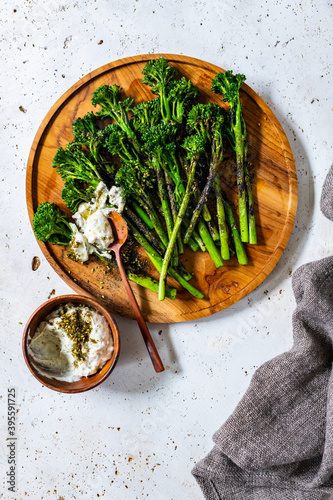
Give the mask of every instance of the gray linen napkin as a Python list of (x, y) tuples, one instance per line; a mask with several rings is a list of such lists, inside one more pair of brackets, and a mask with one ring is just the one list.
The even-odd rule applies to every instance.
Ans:
[[(191, 470), (208, 500), (322, 500), (327, 493), (333, 493), (333, 379), (332, 371), (333, 351), (333, 256), (301, 266), (294, 274), (292, 284), (297, 306), (293, 315), (293, 346), (291, 350), (265, 363), (255, 372), (249, 388), (231, 416), (213, 436), (215, 445), (211, 452)], [(333, 221), (333, 166), (325, 179), (321, 200), (321, 209), (325, 216)]]

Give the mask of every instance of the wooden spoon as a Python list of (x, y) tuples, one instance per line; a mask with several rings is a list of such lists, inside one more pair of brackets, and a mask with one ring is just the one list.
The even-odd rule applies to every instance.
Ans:
[(160, 372), (164, 371), (164, 367), (157, 350), (146, 324), (141, 313), (134, 295), (128, 281), (120, 256), (120, 249), (127, 239), (128, 233), (127, 225), (121, 215), (116, 211), (111, 211), (109, 217), (115, 240), (109, 247), (115, 254), (120, 274), (126, 290), (130, 303), (132, 307), (144, 340), (151, 359), (156, 372)]

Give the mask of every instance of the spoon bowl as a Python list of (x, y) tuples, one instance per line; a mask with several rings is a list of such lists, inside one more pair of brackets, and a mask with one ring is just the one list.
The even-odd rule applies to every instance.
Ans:
[(128, 236), (128, 228), (126, 223), (122, 216), (116, 211), (112, 211), (109, 215), (113, 232), (115, 239), (109, 248), (109, 249), (113, 250), (117, 246), (121, 247), (126, 241)]
[(164, 371), (164, 367), (155, 345), (140, 310), (135, 297), (129, 283), (121, 260), (120, 251), (121, 248), (126, 241), (128, 236), (128, 230), (126, 222), (120, 214), (115, 211), (111, 211), (109, 215), (109, 219), (114, 237), (114, 242), (109, 246), (109, 250), (112, 250), (115, 254), (120, 274), (137, 321), (144, 340), (153, 365), (156, 372), (160, 372)]

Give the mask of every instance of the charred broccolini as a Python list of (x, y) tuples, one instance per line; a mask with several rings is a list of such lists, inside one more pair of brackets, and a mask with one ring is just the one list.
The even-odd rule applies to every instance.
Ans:
[(241, 239), (244, 242), (257, 243), (255, 220), (251, 182), (247, 169), (246, 156), (247, 149), (246, 138), (246, 125), (242, 113), (242, 105), (240, 101), (239, 91), (246, 78), (241, 74), (233, 75), (231, 71), (226, 71), (215, 76), (212, 82), (212, 89), (214, 92), (222, 95), (222, 101), (229, 103), (230, 111), (227, 118), (229, 136), (236, 155), (237, 169), (237, 178), (239, 205), (239, 212)]
[[(182, 267), (177, 255), (183, 253), (183, 243), (188, 244), (194, 249), (207, 249), (218, 268), (230, 257), (229, 244), (232, 239), (240, 265), (248, 262), (241, 240), (256, 243), (252, 189), (246, 159), (246, 129), (239, 97), (239, 90), (246, 77), (228, 72), (217, 75), (212, 82), (212, 90), (222, 95), (222, 100), (229, 103), (229, 112), (216, 104), (198, 104), (199, 90), (191, 81), (179, 75), (177, 70), (164, 58), (150, 60), (144, 67), (142, 83), (151, 87), (153, 98), (136, 104), (131, 96), (125, 96), (120, 85), (104, 85), (96, 89), (92, 97), (92, 104), (100, 109), (75, 120), (72, 127), (74, 140), (64, 148), (59, 148), (52, 163), (65, 183), (61, 194), (68, 208), (75, 213), (81, 202), (91, 200), (97, 187), (101, 181), (109, 188), (114, 183), (122, 188), (127, 206), (124, 216), (132, 235), (144, 248), (160, 275), (158, 295), (160, 300), (164, 299), (166, 291), (166, 277), (169, 273), (185, 288), (197, 298), (203, 297), (201, 293), (188, 283), (190, 276)], [(227, 138), (236, 152), (241, 235), (240, 239), (234, 214), (222, 187), (218, 173), (223, 160), (224, 142)], [(213, 216), (207, 199), (214, 200)], [(217, 215), (218, 231), (214, 221), (214, 211)]]

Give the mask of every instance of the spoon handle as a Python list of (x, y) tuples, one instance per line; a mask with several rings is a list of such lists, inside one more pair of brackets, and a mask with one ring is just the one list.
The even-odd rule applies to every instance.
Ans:
[(164, 367), (153, 340), (139, 308), (136, 299), (130, 286), (120, 257), (119, 249), (114, 249), (118, 266), (127, 294), (135, 315), (138, 324), (148, 351), (153, 364), (154, 368), (157, 373), (164, 371)]

